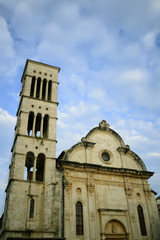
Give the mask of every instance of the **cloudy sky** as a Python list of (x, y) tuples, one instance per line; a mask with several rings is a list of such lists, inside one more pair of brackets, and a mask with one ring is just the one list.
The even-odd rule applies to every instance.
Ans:
[(21, 86), (20, 80), (26, 59), (32, 59), (62, 68), (59, 75), (59, 87), (58, 98), (59, 104), (58, 108), (57, 149), (57, 156), (62, 150), (67, 149), (77, 142), (103, 119), (107, 121), (113, 129), (119, 133), (127, 144), (142, 158), (149, 171), (155, 171), (154, 177), (150, 180), (151, 188), (160, 195), (160, 0), (137, 0), (131, 1), (123, 0), (25, 0), (0, 0), (0, 128), (0, 214), (3, 210), (4, 198), (4, 190), (7, 182), (10, 159), (11, 155), (10, 150), (13, 142), (16, 111), (18, 106)]

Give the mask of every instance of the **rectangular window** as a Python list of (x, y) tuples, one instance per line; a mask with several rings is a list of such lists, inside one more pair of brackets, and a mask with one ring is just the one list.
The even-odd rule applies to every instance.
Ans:
[(34, 206), (35, 202), (34, 199), (31, 199), (30, 202), (30, 207), (29, 218), (34, 218)]
[(76, 205), (76, 234), (79, 235), (83, 235), (83, 207), (81, 203), (82, 202), (77, 202)]

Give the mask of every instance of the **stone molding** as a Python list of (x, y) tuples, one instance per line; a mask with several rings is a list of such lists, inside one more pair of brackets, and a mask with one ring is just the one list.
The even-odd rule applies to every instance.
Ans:
[(75, 162), (71, 161), (59, 160), (58, 164), (60, 168), (65, 169), (69, 169), (73, 171), (79, 171), (84, 172), (82, 171), (88, 172), (92, 172), (96, 173), (96, 172), (100, 174), (100, 173), (102, 174), (104, 173), (105, 175), (107, 171), (108, 174), (112, 174), (126, 176), (128, 177), (133, 175), (137, 177), (142, 178), (142, 177), (147, 179), (151, 177), (154, 173), (149, 171), (141, 171), (133, 169), (123, 168), (108, 167), (100, 165), (87, 163), (83, 163)]

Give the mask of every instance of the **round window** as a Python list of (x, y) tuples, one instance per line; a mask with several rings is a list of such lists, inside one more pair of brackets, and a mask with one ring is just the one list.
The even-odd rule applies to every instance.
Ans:
[(106, 162), (108, 162), (110, 159), (110, 157), (108, 153), (107, 152), (103, 152), (101, 155), (102, 159)]

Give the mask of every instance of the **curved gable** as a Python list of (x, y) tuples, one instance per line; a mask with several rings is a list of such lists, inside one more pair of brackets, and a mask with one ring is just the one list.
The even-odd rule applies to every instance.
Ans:
[(59, 160), (70, 161), (74, 162), (85, 163), (103, 166), (105, 167), (120, 168), (135, 169), (141, 171), (146, 171), (145, 165), (140, 157), (132, 151), (130, 149), (128, 145), (126, 145), (120, 135), (113, 130), (109, 128), (109, 123), (108, 125), (104, 119), (97, 127), (93, 128), (86, 136), (82, 138), (80, 142), (71, 147), (65, 154), (62, 159), (60, 155)]
[(130, 150), (129, 146), (125, 148), (121, 148), (123, 147), (117, 149), (117, 151), (121, 153), (121, 154), (126, 156), (126, 159), (124, 160), (129, 161), (136, 161), (134, 162), (138, 165), (136, 166), (139, 166), (139, 170), (147, 171), (146, 167), (143, 161), (142, 160), (137, 154)]

